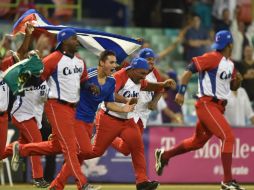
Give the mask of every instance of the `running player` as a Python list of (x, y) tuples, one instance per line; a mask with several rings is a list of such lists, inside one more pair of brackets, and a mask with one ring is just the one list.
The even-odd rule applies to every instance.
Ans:
[[(158, 102), (162, 95), (162, 91), (153, 92), (151, 91), (140, 91), (138, 100), (134, 111), (135, 117), (134, 115), (134, 120), (138, 125), (143, 135), (143, 131), (146, 126), (148, 118), (152, 110), (156, 109), (157, 105)], [(149, 48), (143, 48), (139, 53), (139, 57), (146, 59), (149, 65), (149, 72), (147, 76), (146, 75), (146, 80), (150, 82), (162, 82), (161, 77), (157, 69), (154, 67), (156, 56), (153, 50)], [(125, 155), (129, 155), (130, 153), (128, 146), (124, 142), (121, 138), (116, 138), (112, 144), (113, 147), (120, 152)], [(175, 85), (172, 87), (175, 88)]]
[[(44, 66), (44, 70), (38, 83), (42, 81), (47, 80), (49, 88), (48, 100), (45, 106), (45, 112), (49, 122), (52, 127), (52, 133), (55, 134), (55, 140), (51, 141), (54, 153), (63, 151), (66, 165), (71, 171), (71, 175), (74, 176), (80, 189), (85, 190), (93, 189), (87, 182), (86, 177), (82, 174), (81, 169), (77, 155), (78, 152), (74, 127), (75, 122), (75, 108), (76, 104), (79, 100), (80, 83), (87, 78), (87, 73), (85, 63), (79, 58), (75, 54), (79, 45), (76, 33), (73, 29), (65, 28), (60, 31), (57, 36), (57, 42), (56, 51), (55, 51), (43, 59)], [(12, 164), (18, 163), (19, 156), (13, 153), (13, 160)], [(17, 142), (14, 147), (15, 153), (17, 152), (18, 146)]]
[(199, 73), (199, 88), (198, 99), (195, 105), (198, 119), (196, 126), (196, 130), (193, 136), (183, 141), (175, 147), (169, 150), (165, 151), (162, 149), (158, 149), (155, 151), (156, 165), (156, 171), (158, 175), (162, 175), (163, 169), (172, 157), (191, 151), (196, 150), (204, 146), (205, 143), (214, 135), (220, 139), (222, 143), (221, 152), (221, 159), (224, 172), (224, 178), (221, 184), (221, 190), (245, 190), (233, 179), (231, 170), (232, 160), (232, 154), (235, 138), (230, 126), (223, 115), (229, 94), (230, 94), (230, 90), (235, 90), (240, 86), (241, 80), (234, 67), (234, 63), (230, 59), (233, 46), (233, 39), (231, 34), (229, 31), (223, 30), (216, 33), (215, 41), (213, 47), (216, 51), (207, 53), (201, 56), (194, 57), (191, 64), (187, 66), (187, 69), (184, 73), (181, 80), (181, 85), (175, 99), (176, 102), (181, 106), (184, 102), (184, 95), (189, 81), (193, 73)]
[[(15, 101), (11, 112), (12, 116), (12, 122), (19, 130), (19, 143), (24, 144), (34, 142), (41, 142), (42, 140), (40, 129), (41, 127), (42, 116), (44, 108), (44, 103), (47, 98), (47, 94), (48, 90), (46, 80), (40, 86), (36, 87), (33, 86), (26, 89), (23, 96), (17, 96)], [(36, 187), (41, 188), (45, 188), (49, 186), (49, 183), (44, 180), (43, 175), (43, 170), (40, 158), (40, 156), (31, 156), (30, 159), (32, 167), (32, 171), (33, 183)], [(8, 146), (5, 153), (10, 155), (13, 153), (8, 151), (13, 148)], [(18, 167), (17, 168), (15, 164), (11, 166), (14, 171), (17, 171)]]

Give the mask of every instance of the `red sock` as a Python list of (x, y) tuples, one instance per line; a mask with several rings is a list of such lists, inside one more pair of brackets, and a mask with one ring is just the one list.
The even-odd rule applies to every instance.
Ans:
[(232, 153), (221, 153), (221, 157), (224, 173), (224, 182), (226, 182), (226, 183), (232, 180), (232, 173), (231, 169), (232, 163)]
[(164, 152), (162, 156), (162, 160), (168, 161), (169, 159), (177, 155), (182, 154), (188, 151), (189, 150), (186, 150), (183, 143), (180, 144), (173, 148), (169, 150)]

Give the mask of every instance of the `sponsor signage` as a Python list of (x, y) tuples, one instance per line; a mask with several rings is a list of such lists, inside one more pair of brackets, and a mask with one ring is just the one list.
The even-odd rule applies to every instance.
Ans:
[[(221, 164), (220, 151), (221, 147), (220, 142), (216, 137), (212, 137), (201, 149), (183, 154), (175, 157), (170, 160), (168, 166), (165, 167), (162, 177), (157, 176), (154, 167), (155, 164), (154, 149), (161, 147), (165, 149), (169, 149), (178, 144), (184, 139), (192, 136), (196, 128), (190, 127), (167, 128), (163, 127), (151, 127), (149, 130), (149, 176), (151, 179), (155, 179), (161, 182), (170, 183), (211, 183), (215, 182), (217, 183), (223, 179), (223, 169)], [(236, 139), (234, 148), (232, 172), (234, 178), (242, 183), (254, 183), (254, 166), (253, 162), (254, 158), (254, 142), (253, 138), (254, 128), (233, 128)]]

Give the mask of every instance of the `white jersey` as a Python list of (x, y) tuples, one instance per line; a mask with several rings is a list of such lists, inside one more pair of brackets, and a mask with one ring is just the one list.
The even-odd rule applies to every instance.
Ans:
[(39, 130), (42, 126), (41, 127), (42, 116), (44, 108), (44, 102), (45, 102), (47, 98), (48, 88), (46, 81), (44, 81), (40, 86), (27, 88), (25, 91), (25, 96), (17, 96), (17, 98), (14, 103), (13, 106), (11, 113), (19, 123), (23, 121), (28, 120), (34, 117), (36, 119)]
[(43, 61), (45, 66), (44, 71), (42, 75), (42, 79), (47, 79), (48, 85), (50, 90), (48, 97), (50, 99), (58, 99), (66, 101), (70, 103), (78, 103), (80, 96), (80, 84), (81, 78), (87, 74), (86, 67), (85, 69), (85, 64), (82, 60), (75, 56), (72, 58), (63, 54), (59, 50), (47, 56)]
[(218, 99), (226, 100), (229, 96), (231, 91), (230, 88), (230, 83), (231, 79), (235, 77), (235, 71), (233, 62), (229, 59), (224, 58), (219, 52), (211, 52), (198, 57), (194, 57), (193, 60), (199, 73), (199, 88), (198, 97), (207, 96), (215, 97)]
[[(126, 72), (125, 68), (124, 68), (114, 74), (114, 76), (116, 80), (116, 92), (126, 98), (130, 98), (134, 97), (135, 98), (139, 98), (139, 97), (141, 86), (145, 85), (143, 84), (135, 84), (128, 76)], [(104, 102), (100, 105), (103, 110), (108, 112), (108, 114), (119, 118), (126, 119), (130, 119), (134, 117), (134, 112), (123, 113), (106, 110), (106, 108)], [(119, 106), (124, 106), (126, 105), (122, 103), (114, 102)]]
[[(139, 119), (141, 119), (143, 124), (144, 128), (146, 127), (147, 121), (152, 110), (148, 109), (148, 103), (152, 100), (154, 93), (153, 91), (140, 91), (138, 101), (136, 107), (135, 105), (134, 116), (134, 121), (137, 123)], [(148, 82), (152, 82), (154, 83), (158, 82), (158, 80), (154, 72), (150, 72), (146, 77), (146, 79)]]
[[(9, 88), (7, 84), (2, 80), (0, 78), (0, 112), (4, 112), (7, 111), (9, 102)], [(0, 76), (2, 73), (2, 71), (0, 71)]]
[(234, 92), (231, 92), (229, 97), (228, 102), (225, 108), (225, 116), (231, 125), (235, 126), (239, 126), (243, 127), (247, 125), (248, 122), (247, 121), (254, 116), (254, 113), (251, 106), (251, 103), (247, 94), (244, 88), (240, 87), (237, 91), (237, 94), (234, 94)]
[[(129, 78), (125, 85), (118, 93), (118, 94), (129, 98), (134, 97), (138, 98), (141, 86), (140, 84), (136, 84), (130, 79)], [(130, 119), (134, 117), (134, 112), (123, 113), (111, 111), (108, 111), (109, 114), (116, 117), (124, 119)], [(106, 110), (105, 103), (103, 102), (101, 106), (101, 107), (105, 112)], [(118, 106), (122, 107), (126, 105), (122, 103), (115, 102)]]

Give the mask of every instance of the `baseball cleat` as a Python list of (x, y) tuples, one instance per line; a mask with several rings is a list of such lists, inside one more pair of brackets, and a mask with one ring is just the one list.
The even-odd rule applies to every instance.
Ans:
[(13, 153), (11, 162), (11, 166), (12, 170), (16, 172), (16, 170), (17, 172), (19, 167), (20, 161), (19, 147), (19, 143), (17, 141), (13, 143)]
[(33, 179), (33, 185), (38, 188), (46, 188), (51, 185), (48, 183), (48, 182), (43, 179), (45, 178), (36, 178), (38, 179)]
[(162, 154), (164, 153), (164, 149), (156, 149), (155, 152), (155, 158), (156, 162), (155, 167), (157, 175), (161, 176), (163, 171), (163, 168), (169, 163), (163, 160), (162, 159)]
[(136, 185), (136, 189), (139, 190), (153, 190), (157, 189), (158, 185), (159, 187), (159, 182), (155, 181), (146, 181), (141, 183), (140, 183)]
[(227, 183), (221, 182), (221, 190), (247, 190), (244, 188), (240, 187), (240, 185), (234, 180), (231, 181)]
[(93, 185), (89, 184), (85, 184), (82, 188), (81, 190), (100, 190), (101, 188), (101, 186), (94, 187)]

